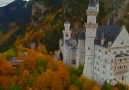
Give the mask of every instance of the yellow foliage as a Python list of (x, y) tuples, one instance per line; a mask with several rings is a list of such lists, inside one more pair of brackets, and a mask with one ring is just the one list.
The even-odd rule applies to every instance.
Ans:
[(44, 54), (47, 54), (47, 51), (45, 46), (43, 45), (41, 45), (37, 47), (38, 51)]
[[(83, 90), (93, 90), (94, 88), (94, 86), (96, 86), (96, 82), (91, 80), (86, 80), (83, 86)], [(95, 88), (96, 88), (97, 87), (95, 87)], [(99, 89), (98, 88), (98, 90), (99, 90)]]
[(69, 90), (79, 90), (78, 87), (74, 86), (76, 85), (71, 85), (69, 88)]
[(99, 86), (97, 85), (95, 85), (92, 90), (101, 90)]
[(21, 79), (19, 80), (18, 85), (22, 86), (23, 87), (27, 86), (26, 85), (26, 82), (30, 76), (30, 74), (28, 70), (24, 70), (22, 73), (21, 72), (19, 78)]
[(51, 83), (53, 79), (53, 71), (49, 69), (47, 69), (45, 73), (44, 73), (38, 77), (36, 79), (34, 82), (33, 86), (33, 90), (51, 90)]

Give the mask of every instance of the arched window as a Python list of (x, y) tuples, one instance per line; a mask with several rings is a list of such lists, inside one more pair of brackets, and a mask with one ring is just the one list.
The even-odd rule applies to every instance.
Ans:
[(119, 68), (121, 69), (123, 67), (120, 66)]
[(68, 34), (66, 34), (66, 37), (68, 37)]

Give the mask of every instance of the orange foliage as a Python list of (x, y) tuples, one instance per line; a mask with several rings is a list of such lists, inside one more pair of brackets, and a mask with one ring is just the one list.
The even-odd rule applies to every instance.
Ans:
[(39, 31), (39, 32), (34, 33), (34, 37), (37, 39), (39, 39), (43, 38), (44, 35), (43, 32)]
[(31, 38), (34, 32), (34, 30), (29, 30), (25, 33), (24, 40), (26, 41)]
[(22, 63), (21, 61), (20, 68), (19, 67), (20, 71), (28, 70), (31, 74), (36, 68), (37, 62), (37, 60), (40, 58), (44, 58), (45, 56), (43, 54), (36, 51), (27, 49), (28, 54), (27, 55), (24, 59)]
[(28, 71), (29, 70), (24, 70), (22, 73), (21, 72), (19, 77), (20, 79), (18, 83), (20, 86), (25, 87), (27, 83), (28, 78), (29, 80), (30, 74)]
[[(95, 90), (94, 87), (96, 88), (96, 82), (91, 80), (86, 80), (83, 86), (83, 90)], [(97, 89), (99, 90), (98, 87)]]
[(116, 87), (112, 87), (111, 90), (120, 90)]
[(47, 51), (45, 46), (43, 45), (39, 45), (37, 48), (39, 52), (44, 53), (42, 54), (47, 54)]
[(5, 59), (0, 58), (0, 75), (6, 75), (11, 76), (9, 75), (14, 75), (14, 67)]
[(62, 80), (62, 84), (65, 86), (70, 79), (70, 76), (65, 64), (64, 65), (62, 61), (58, 61), (57, 64), (59, 73), (61, 73), (59, 75), (61, 76), (59, 76)]
[(56, 71), (55, 71), (53, 75), (52, 85), (52, 89), (50, 90), (64, 90), (63, 82), (64, 80), (63, 81), (61, 77), (60, 74), (61, 76), (60, 72)]
[(53, 76), (53, 71), (49, 69), (47, 69), (46, 72), (41, 75), (42, 76), (37, 77), (35, 81), (34, 82), (33, 86), (33, 90), (51, 90), (51, 84)]
[(18, 83), (19, 77), (16, 75), (15, 75), (12, 77), (13, 83)]
[(56, 61), (54, 61), (52, 57), (49, 55), (45, 55), (45, 58), (47, 62), (47, 66), (46, 67), (47, 69), (51, 69), (52, 71), (56, 71), (57, 69), (57, 65)]
[(79, 90), (79, 88), (74, 85), (71, 85), (69, 88), (69, 90)]
[(48, 26), (43, 24), (43, 26), (42, 24), (40, 28), (43, 30), (49, 30), (49, 27)]
[(12, 83), (13, 79), (10, 78), (12, 77), (8, 77), (3, 75), (1, 76), (0, 77), (0, 85), (2, 86), (3, 90), (8, 90), (8, 88)]
[(92, 90), (101, 90), (99, 86), (97, 85), (95, 85)]
[(53, 14), (51, 15), (46, 16), (46, 21), (49, 22), (53, 22), (54, 20), (55, 15)]

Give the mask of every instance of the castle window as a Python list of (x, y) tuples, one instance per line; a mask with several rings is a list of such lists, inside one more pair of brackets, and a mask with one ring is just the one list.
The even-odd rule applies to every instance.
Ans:
[(105, 68), (105, 65), (103, 65), (103, 68)]
[(66, 37), (68, 37), (68, 34), (66, 34)]
[(105, 62), (107, 62), (107, 59), (105, 59)]
[(125, 44), (124, 43), (124, 42), (125, 41), (121, 42), (121, 45)]
[(105, 51), (105, 54), (107, 54), (107, 51)]
[(118, 53), (117, 52), (113, 52), (114, 55)]
[(74, 65), (76, 64), (76, 60), (74, 58), (72, 61), (73, 66)]
[(96, 71), (96, 66), (95, 69)]
[(88, 47), (88, 50), (90, 50), (90, 47)]
[(99, 62), (96, 62), (97, 65), (99, 65)]
[(122, 69), (122, 66), (119, 66), (119, 69)]
[(124, 51), (120, 51), (120, 54), (124, 53), (122, 52)]
[(127, 50), (126, 53), (129, 53), (129, 50)]

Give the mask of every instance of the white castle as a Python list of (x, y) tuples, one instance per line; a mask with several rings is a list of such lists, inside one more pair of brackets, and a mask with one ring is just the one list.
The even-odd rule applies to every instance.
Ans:
[(61, 52), (63, 56), (63, 61), (67, 66), (71, 65), (75, 67), (77, 67), (80, 65), (84, 65), (83, 74), (84, 75), (90, 79), (97, 81), (101, 86), (106, 80), (108, 83), (115, 84), (118, 82), (120, 82), (125, 83), (129, 85), (129, 35), (125, 27), (123, 25), (122, 27), (114, 25), (108, 25), (98, 26), (98, 23), (96, 23), (96, 19), (97, 15), (99, 12), (99, 2), (97, 1), (93, 1), (95, 2), (89, 3), (88, 8), (86, 11), (87, 17), (87, 23), (85, 23), (85, 32), (80, 32), (78, 36), (78, 40), (76, 39), (72, 39), (71, 36), (70, 24), (69, 22), (65, 22), (64, 25), (63, 36), (63, 40), (59, 40), (59, 47)]

